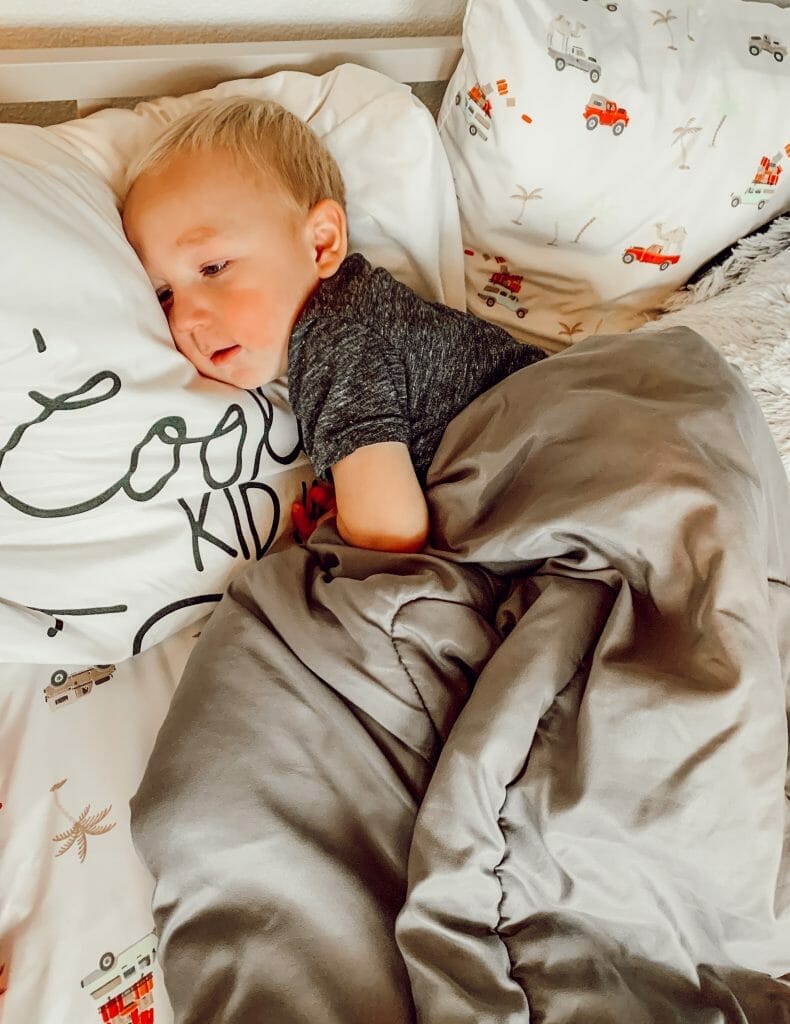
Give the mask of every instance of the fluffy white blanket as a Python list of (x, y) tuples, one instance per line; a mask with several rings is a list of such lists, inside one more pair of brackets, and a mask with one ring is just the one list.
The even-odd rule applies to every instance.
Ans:
[(723, 263), (713, 268), (696, 283), (674, 294), (668, 301), (661, 315), (646, 327), (654, 329), (684, 324), (699, 332), (720, 350), (722, 354), (742, 371), (759, 403), (779, 448), (785, 468), (790, 477), (790, 215), (775, 219), (765, 231), (742, 240)]

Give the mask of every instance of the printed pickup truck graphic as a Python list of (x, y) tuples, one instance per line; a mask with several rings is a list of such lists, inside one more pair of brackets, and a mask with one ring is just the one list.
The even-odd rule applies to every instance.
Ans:
[(588, 73), (592, 82), (597, 83), (601, 75), (601, 69), (596, 59), (588, 56), (580, 46), (572, 46), (562, 51), (549, 47), (547, 51), (549, 56), (553, 58), (556, 69), (561, 72), (567, 66), (574, 67)]
[(79, 699), (90, 693), (94, 685), (99, 685), (111, 679), (116, 670), (116, 665), (98, 665), (70, 675), (65, 669), (58, 669), (52, 673), (50, 684), (44, 689), (44, 698), (51, 710)]
[(777, 40), (772, 39), (766, 35), (759, 36), (755, 35), (750, 37), (749, 48), (749, 53), (756, 57), (763, 51), (771, 53), (777, 62), (782, 62), (787, 54), (787, 47)]
[(600, 124), (611, 126), (614, 135), (620, 135), (629, 122), (629, 117), (627, 112), (624, 108), (618, 107), (616, 103), (599, 94), (592, 94), (583, 113), (587, 129), (592, 131)]
[(680, 258), (680, 254), (669, 254), (664, 251), (661, 245), (656, 244), (645, 248), (637, 246), (630, 247), (625, 250), (622, 259), (624, 263), (629, 264), (635, 261), (659, 265), (659, 269), (662, 271), (666, 270), (671, 264), (676, 264)]
[(609, 0), (596, 0), (599, 6), (603, 7), (610, 12), (616, 12), (618, 8), (618, 4)]

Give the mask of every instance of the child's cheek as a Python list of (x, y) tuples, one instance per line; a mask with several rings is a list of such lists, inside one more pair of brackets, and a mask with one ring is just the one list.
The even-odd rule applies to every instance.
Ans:
[(236, 291), (231, 299), (233, 310), (233, 318), (237, 328), (236, 334), (243, 333), (244, 337), (252, 339), (259, 336), (264, 327), (271, 321), (272, 314), (271, 303), (265, 302), (259, 290), (250, 288)]

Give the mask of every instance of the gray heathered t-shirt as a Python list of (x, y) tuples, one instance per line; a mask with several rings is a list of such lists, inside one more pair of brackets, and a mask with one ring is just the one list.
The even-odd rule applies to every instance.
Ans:
[(515, 341), (507, 332), (472, 315), (424, 300), (381, 268), (373, 268), (361, 254), (352, 254), (345, 259), (335, 275), (321, 282), (299, 318), (291, 338), (288, 360), (290, 402), (301, 425), (304, 448), (318, 476), (327, 477), (331, 466), (360, 447), (376, 442), (401, 441), (408, 446), (417, 476), (422, 483), (448, 423), (477, 396), (508, 375), (544, 357), (543, 350)]

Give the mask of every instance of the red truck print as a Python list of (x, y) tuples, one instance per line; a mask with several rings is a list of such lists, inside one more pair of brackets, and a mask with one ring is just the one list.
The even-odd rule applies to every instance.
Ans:
[[(479, 133), (484, 142), (488, 137), (488, 133), (491, 127), (491, 103), (484, 94), (479, 84), (475, 83), (463, 97), (463, 112), (471, 136)], [(460, 91), (455, 97), (455, 104), (460, 106), (462, 99)]]
[(619, 136), (629, 124), (629, 117), (627, 111), (614, 102), (599, 94), (591, 94), (583, 114), (587, 129), (592, 131), (600, 125), (611, 126), (614, 135)]
[(771, 157), (763, 156), (760, 160), (750, 185), (741, 193), (731, 193), (731, 205), (735, 208), (742, 204), (747, 205), (755, 205), (761, 210), (774, 194), (784, 169), (781, 164), (785, 157), (790, 155), (790, 144), (786, 144), (784, 148)]
[(156, 958), (157, 938), (153, 932), (146, 935), (116, 957), (112, 952), (104, 952), (99, 959), (99, 967), (81, 981), (81, 986), (95, 999), (101, 1021), (105, 1024), (115, 1021), (119, 1024), (154, 1024), (153, 991), (153, 964)]
[(518, 297), (524, 279), (523, 275), (512, 274), (506, 269), (492, 273), (489, 277), (488, 282), (478, 294), (488, 307), (493, 307), (496, 303), (500, 303), (508, 309), (515, 312), (517, 317), (521, 319), (525, 316), (528, 310), (520, 304)]
[(622, 259), (624, 263), (629, 264), (635, 261), (658, 265), (661, 271), (666, 270), (670, 265), (678, 263), (681, 255), (666, 253), (661, 245), (655, 244), (646, 248), (637, 246), (632, 246), (625, 250)]

